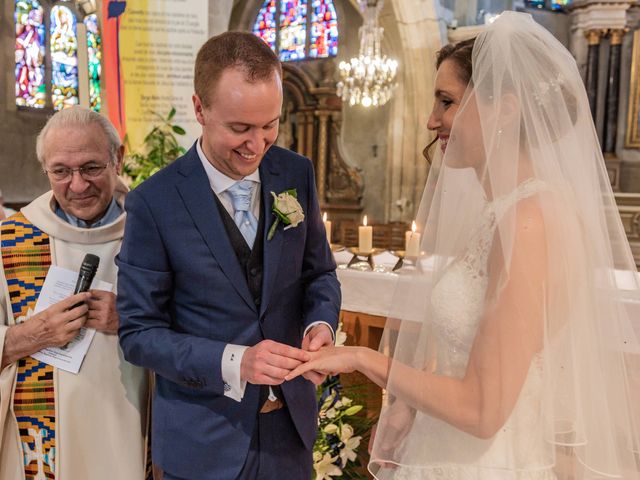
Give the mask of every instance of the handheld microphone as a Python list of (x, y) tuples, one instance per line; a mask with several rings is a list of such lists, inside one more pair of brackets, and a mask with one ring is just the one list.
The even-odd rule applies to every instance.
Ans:
[[(74, 291), (75, 294), (88, 291), (95, 276), (100, 260), (98, 256), (91, 254), (86, 254), (80, 268), (80, 270)], [(71, 309), (75, 308), (81, 305), (83, 303), (79, 303), (72, 306)]]

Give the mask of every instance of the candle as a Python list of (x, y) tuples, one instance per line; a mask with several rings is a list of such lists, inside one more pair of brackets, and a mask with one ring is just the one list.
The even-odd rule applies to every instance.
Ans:
[(326, 211), (323, 215), (323, 221), (326, 233), (327, 241), (331, 246), (331, 229), (332, 225), (331, 221), (327, 220), (327, 215)]
[(363, 218), (363, 225), (359, 227), (359, 252), (365, 254), (369, 254), (372, 250), (372, 227), (367, 225), (367, 217), (366, 214)]
[(405, 231), (405, 253), (406, 253), (408, 249), (411, 236), (413, 232), (412, 230), (414, 225), (415, 225), (415, 221), (413, 221), (412, 224), (412, 229)]
[(420, 253), (420, 243), (421, 235), (416, 231), (417, 229), (415, 221), (413, 221), (411, 231), (407, 231), (405, 235), (405, 257), (418, 257)]

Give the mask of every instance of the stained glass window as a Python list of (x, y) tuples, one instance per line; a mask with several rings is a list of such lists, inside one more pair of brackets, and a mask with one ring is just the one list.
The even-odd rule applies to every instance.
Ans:
[(101, 61), (102, 57), (101, 44), (102, 41), (99, 28), (98, 19), (97, 14), (92, 14), (85, 17), (83, 21), (86, 27), (87, 33), (88, 66), (89, 86), (89, 92), (90, 108), (98, 113), (101, 109), (101, 91), (100, 87), (101, 71)]
[(45, 104), (45, 37), (44, 14), (43, 8), (37, 0), (16, 0), (15, 7), (16, 38), (15, 45), (15, 79), (16, 105), (37, 108), (43, 108)]
[(544, 9), (554, 11), (564, 11), (572, 4), (572, 0), (525, 0), (525, 6), (531, 8)]
[(309, 56), (313, 58), (321, 58), (337, 55), (338, 41), (338, 37), (337, 16), (333, 2), (326, 0), (312, 0), (311, 5), (311, 26), (310, 35)]
[(253, 28), (253, 33), (264, 40), (279, 56), (282, 61), (300, 60), (307, 58), (319, 58), (337, 55), (338, 43), (338, 37), (337, 14), (332, 0), (265, 0), (257, 15)]
[(78, 43), (76, 30), (76, 18), (69, 8), (59, 5), (52, 7), (50, 18), (50, 46), (52, 70), (52, 101), (54, 110), (59, 110), (79, 103), (78, 92), (78, 78), (77, 55)]
[(276, 0), (268, 0), (260, 10), (256, 19), (253, 30), (254, 33), (261, 38), (275, 51), (276, 39)]
[(551, 0), (550, 5), (550, 9), (554, 11), (561, 11), (566, 10), (566, 9), (572, 2), (572, 0)]
[(307, 7), (307, 2), (303, 0), (282, 0), (280, 14), (280, 32), (279, 53), (281, 61), (298, 60), (305, 58)]

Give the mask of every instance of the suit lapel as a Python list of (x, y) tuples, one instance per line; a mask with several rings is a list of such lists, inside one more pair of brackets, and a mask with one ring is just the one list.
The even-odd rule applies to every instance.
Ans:
[(265, 220), (264, 237), (264, 245), (262, 297), (260, 312), (260, 318), (264, 314), (269, 303), (273, 289), (280, 261), (283, 239), (283, 225), (278, 226), (272, 239), (267, 241), (268, 233), (275, 220), (275, 218), (271, 211), (273, 203), (273, 199), (271, 192), (278, 194), (287, 189), (286, 182), (286, 175), (281, 170), (279, 160), (272, 155), (270, 150), (263, 160), (260, 169), (262, 200), (262, 206)]
[(217, 206), (213, 197), (214, 193), (211, 188), (206, 173), (203, 168), (194, 146), (188, 153), (189, 157), (188, 161), (184, 163), (179, 172), (186, 177), (183, 181), (178, 183), (177, 187), (181, 197), (199, 232), (227, 278), (250, 308), (255, 311), (256, 307), (248, 288), (245, 278), (228, 237)]

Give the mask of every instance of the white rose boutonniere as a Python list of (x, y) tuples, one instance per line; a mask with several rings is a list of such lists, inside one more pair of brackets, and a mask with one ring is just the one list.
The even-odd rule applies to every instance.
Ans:
[(305, 217), (301, 206), (297, 200), (297, 190), (291, 189), (277, 195), (272, 191), (273, 200), (272, 212), (276, 218), (267, 235), (267, 240), (271, 240), (279, 223), (281, 222), (286, 225), (285, 229), (297, 227), (299, 223), (303, 221)]

